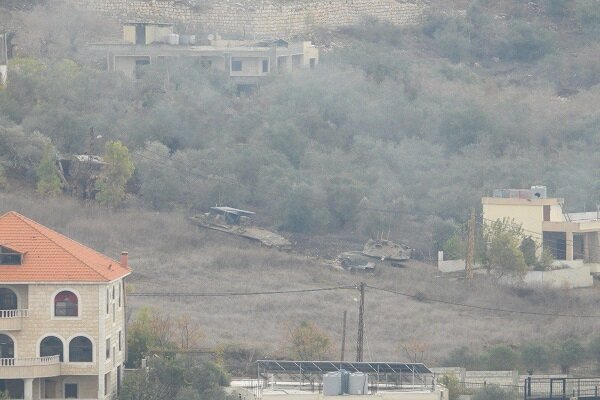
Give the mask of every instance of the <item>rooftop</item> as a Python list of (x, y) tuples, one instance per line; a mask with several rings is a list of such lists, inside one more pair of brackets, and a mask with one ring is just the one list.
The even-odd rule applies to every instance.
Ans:
[(16, 212), (12, 211), (0, 216), (0, 245), (12, 253), (21, 253), (20, 262), (0, 265), (0, 282), (21, 282), (25, 283), (34, 282), (46, 283), (57, 282), (80, 282), (85, 283), (108, 282), (115, 280), (130, 274), (131, 270), (118, 262), (82, 244), (36, 222)]

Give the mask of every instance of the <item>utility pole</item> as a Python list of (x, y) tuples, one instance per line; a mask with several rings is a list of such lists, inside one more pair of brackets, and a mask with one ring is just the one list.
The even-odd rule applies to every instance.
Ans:
[(473, 276), (473, 261), (474, 257), (475, 237), (475, 229), (476, 221), (475, 210), (472, 208), (470, 217), (468, 223), (468, 234), (467, 251), (465, 263), (465, 277), (467, 281), (472, 280)]
[(346, 332), (347, 313), (346, 309), (345, 311), (344, 309), (343, 316), (343, 324), (342, 337), (341, 352), (341, 356), (340, 361), (344, 361), (345, 353)]
[(357, 349), (356, 362), (363, 362), (363, 352), (364, 330), (364, 293), (366, 284), (362, 281), (359, 286), (360, 293), (359, 308), (358, 330), (357, 339)]

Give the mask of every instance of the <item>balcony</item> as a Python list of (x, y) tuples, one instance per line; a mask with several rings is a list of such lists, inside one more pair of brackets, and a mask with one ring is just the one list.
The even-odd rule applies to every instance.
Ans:
[(13, 379), (36, 378), (51, 377), (61, 375), (61, 363), (58, 355), (53, 356), (28, 358), (0, 358), (0, 379)]
[(22, 329), (22, 320), (28, 316), (28, 310), (18, 309), (14, 309), (12, 310), (0, 310), (0, 331), (17, 331)]

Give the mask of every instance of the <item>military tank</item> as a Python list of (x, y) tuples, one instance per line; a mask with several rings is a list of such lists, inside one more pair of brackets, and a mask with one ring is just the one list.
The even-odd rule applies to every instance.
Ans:
[(211, 207), (209, 212), (190, 217), (190, 221), (196, 225), (204, 228), (218, 231), (242, 237), (260, 243), (262, 246), (287, 251), (291, 250), (292, 244), (286, 238), (271, 231), (253, 225), (252, 218), (255, 214), (251, 211), (238, 209), (224, 206)]

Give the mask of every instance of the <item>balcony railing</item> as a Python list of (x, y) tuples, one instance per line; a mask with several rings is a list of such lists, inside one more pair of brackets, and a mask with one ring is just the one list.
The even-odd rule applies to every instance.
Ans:
[(53, 356), (40, 357), (24, 358), (0, 358), (0, 367), (3, 366), (26, 367), (39, 366), (54, 365), (60, 363), (60, 358), (57, 354)]
[(27, 317), (28, 315), (28, 310), (26, 309), (15, 309), (13, 310), (0, 310), (0, 319), (13, 318), (18, 318)]
[(24, 358), (0, 358), (0, 379), (15, 379), (34, 378), (58, 376), (61, 374), (61, 367), (60, 356), (54, 355), (56, 356)]

